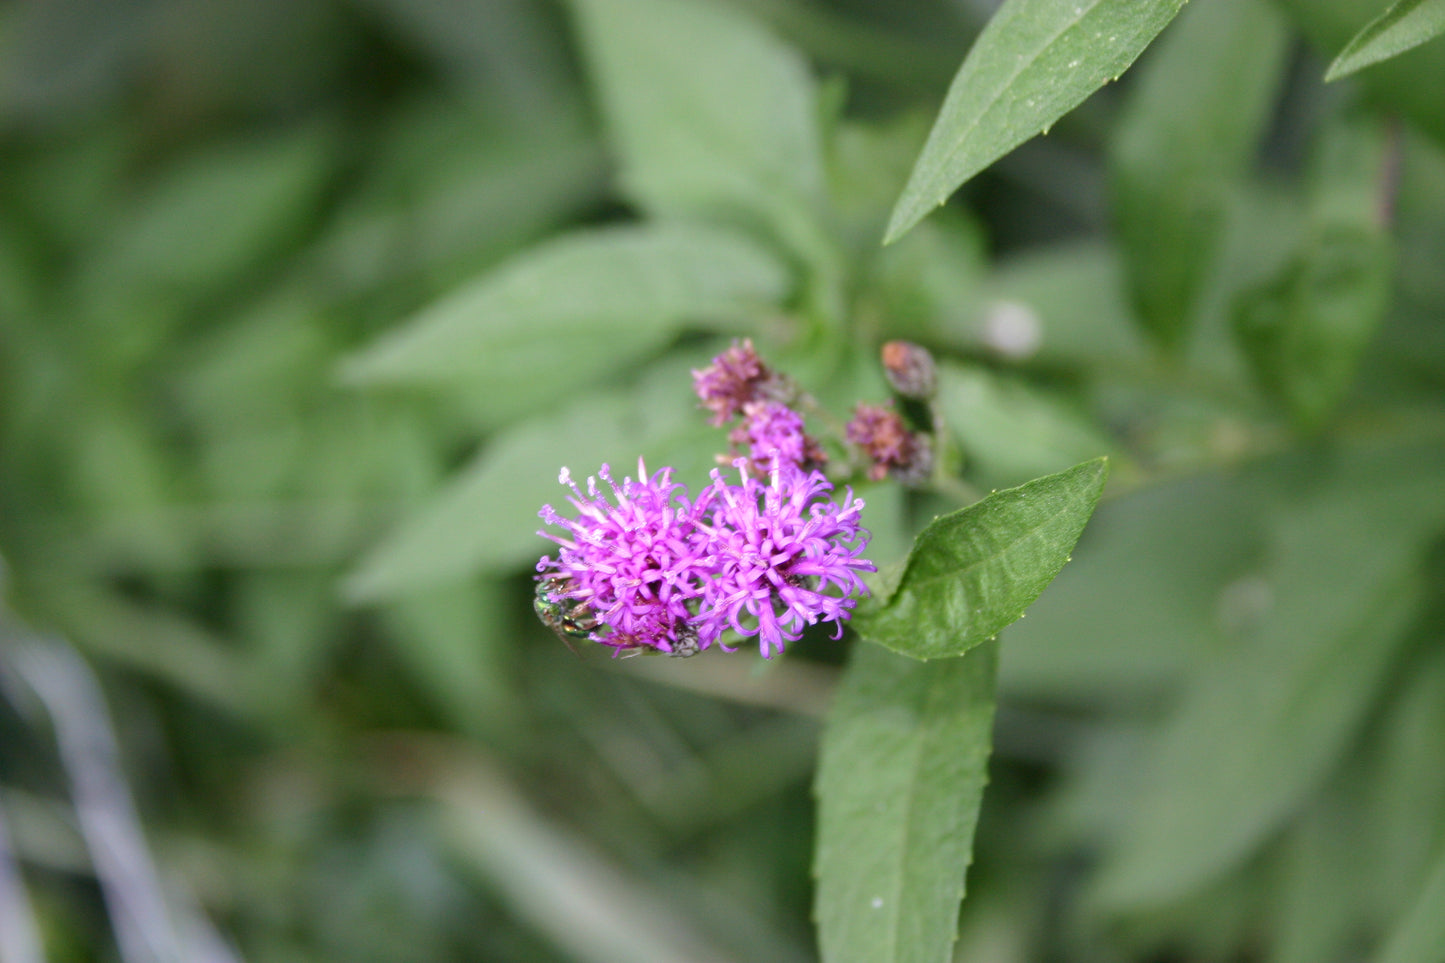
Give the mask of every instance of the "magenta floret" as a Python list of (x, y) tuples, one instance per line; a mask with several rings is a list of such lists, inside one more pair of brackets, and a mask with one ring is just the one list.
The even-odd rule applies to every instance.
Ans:
[(817, 441), (806, 433), (803, 417), (787, 405), (774, 401), (753, 401), (742, 406), (743, 422), (730, 432), (729, 439), (735, 454), (746, 451), (750, 471), (759, 476), (767, 476), (776, 470), (811, 469), (821, 467), (826, 461), (826, 456)]
[(557, 559), (544, 556), (536, 567), (542, 578), (564, 587), (558, 600), (577, 604), (601, 625), (587, 636), (593, 641), (621, 650), (647, 647), (671, 653), (680, 646), (706, 648), (717, 636), (694, 622), (695, 609), (714, 564), (710, 554), (710, 536), (695, 523), (708, 509), (713, 493), (706, 489), (696, 503), (689, 500), (685, 486), (672, 481), (670, 467), (648, 477), (640, 459), (637, 480), (627, 477), (618, 487), (605, 464), (598, 474), (612, 491), (612, 503), (600, 492), (596, 478), (589, 478), (585, 495), (564, 468), (559, 480), (573, 490), (568, 500), (578, 511), (577, 519), (564, 519), (548, 504), (539, 513), (543, 520), (567, 531), (567, 536), (538, 532), (561, 546)]
[(860, 557), (870, 536), (858, 523), (863, 502), (848, 491), (841, 506), (826, 497), (833, 487), (821, 472), (774, 471), (767, 485), (748, 474), (744, 458), (734, 462), (742, 477), (742, 485), (727, 485), (719, 471), (713, 471), (713, 503), (706, 527), (712, 539), (712, 577), (706, 584), (701, 616), (709, 637), (716, 639), (727, 626), (745, 637), (757, 635), (764, 658), (783, 651), (785, 641), (797, 641), (806, 626), (827, 620), (835, 623), (838, 637), (855, 604), (853, 593), (868, 593), (859, 573), (876, 571), (874, 564)]

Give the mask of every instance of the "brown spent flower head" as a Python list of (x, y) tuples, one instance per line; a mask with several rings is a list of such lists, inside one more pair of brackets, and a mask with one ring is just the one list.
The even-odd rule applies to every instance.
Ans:
[(927, 349), (911, 342), (895, 340), (884, 343), (880, 351), (883, 368), (891, 387), (901, 396), (908, 399), (924, 401), (931, 399), (936, 394), (936, 370), (934, 361)]
[(876, 482), (890, 475), (903, 484), (918, 485), (927, 478), (933, 468), (933, 452), (931, 440), (928, 435), (909, 431), (897, 411), (890, 405), (871, 405), (861, 402), (856, 405), (854, 415), (845, 428), (848, 440), (861, 448), (871, 461), (867, 477)]
[(694, 388), (704, 407), (712, 412), (711, 424), (720, 426), (743, 411), (746, 404), (764, 401), (790, 403), (794, 393), (787, 379), (771, 370), (758, 356), (750, 339), (735, 342), (723, 353), (715, 357), (710, 365), (703, 369), (693, 371)]

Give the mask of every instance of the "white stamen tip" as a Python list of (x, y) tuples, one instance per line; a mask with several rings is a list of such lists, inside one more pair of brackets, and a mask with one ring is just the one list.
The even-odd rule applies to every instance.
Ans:
[(569, 467), (563, 466), (560, 471), (558, 478), (560, 484), (566, 485), (571, 483), (571, 477)]

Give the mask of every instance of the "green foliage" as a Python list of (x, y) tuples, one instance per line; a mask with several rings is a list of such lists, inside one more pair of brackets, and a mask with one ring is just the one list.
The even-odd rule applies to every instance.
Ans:
[(1325, 77), (1326, 82), (1343, 78), (1364, 68), (1398, 55), (1445, 32), (1445, 3), (1440, 0), (1397, 0), (1392, 5), (1353, 37), (1328, 68)]
[(920, 663), (865, 644), (855, 648), (829, 716), (815, 789), (820, 803), (815, 872), (818, 881), (814, 912), (824, 961), (927, 961), (947, 959), (956, 937), (958, 912), (987, 774), (991, 742), (998, 645), (990, 641), (962, 656)]
[[(57, 961), (125, 958), (100, 887), (152, 894), (147, 926), (186, 959), (452, 961), (896, 960), (1209, 961), (1440, 963), (1445, 813), (1445, 60), (1439, 4), (1346, 0), (1009, 0), (1001, 4), (713, 0), (215, 0), (135, 12), (102, 0), (12, 5), (0, 13), (0, 874), (0, 911)], [(595, 645), (570, 652), (532, 615), (543, 503), (568, 511), (558, 476), (671, 468), (694, 494), (730, 446), (693, 397), (689, 374), (741, 336), (794, 382), (842, 497), (851, 484), (880, 571), (839, 639), (814, 626), (779, 659), (712, 648), (692, 659), (611, 659)], [(936, 360), (937, 396), (903, 410), (933, 438), (931, 471), (876, 481), (842, 425), (855, 403), (887, 401), (879, 347), (896, 338), (923, 344)], [(93, 823), (98, 754), (64, 751), (19, 658), (40, 640), (96, 674), (103, 699), (61, 700), (67, 736), (119, 748), (103, 783), (124, 789)]]
[[(580, 30), (621, 167), (621, 183), (641, 208), (656, 216), (692, 216), (729, 220), (741, 216), (788, 231), (794, 220), (816, 210), (823, 187), (815, 87), (804, 60), (742, 13), (716, 0), (651, 0), (626, 4), (607, 0), (573, 0)], [(707, 38), (705, 43), (681, 42), (688, 38)]]
[(1441, 857), (1417, 901), (1392, 934), (1379, 958), (1380, 963), (1420, 963), (1437, 958), (1445, 949), (1445, 924), (1442, 920), (1442, 911), (1445, 907), (1445, 856)]
[(748, 317), (782, 300), (790, 284), (785, 270), (770, 254), (747, 240), (716, 229), (694, 226), (607, 227), (540, 245), (426, 310), (422, 314), (342, 364), (342, 378), (357, 385), (416, 384), (464, 391), (480, 383), (521, 410), (546, 401), (557, 391), (557, 381), (537, 378), (538, 371), (556, 368), (558, 379), (574, 386), (594, 381), (667, 344), (690, 322), (736, 331), (753, 327)]
[(1281, 16), (1260, 0), (1226, 0), (1189, 7), (1148, 58), (1124, 111), (1110, 157), (1119, 235), (1125, 256), (1130, 291), (1140, 321), (1161, 344), (1177, 348), (1184, 337), (1215, 258), (1226, 222), (1231, 191), (1243, 176), (1267, 121), (1285, 65), (1288, 37)]
[(1293, 416), (1304, 426), (1318, 425), (1348, 389), (1360, 357), (1388, 308), (1392, 262), (1390, 241), (1383, 224), (1376, 190), (1385, 161), (1386, 143), (1380, 130), (1370, 125), (1344, 125), (1329, 128), (1322, 139), (1307, 231), (1283, 267), (1273, 276), (1240, 294), (1234, 308), (1234, 328), (1263, 388), (1280, 399)]
[(1055, 122), (1105, 83), (1118, 78), (1180, 10), (1186, 0), (1088, 0), (1078, 3), (1055, 0), (1007, 0), (977, 40), (955, 78), (927, 142), (894, 209), (884, 243), (898, 239), (962, 184), (995, 160), (1038, 133), (1046, 133)]
[[(1400, 459), (1411, 471), (1390, 473), (1394, 483), (1376, 481), (1363, 493), (1355, 486), (1381, 477), (1379, 461), (1363, 457), (1333, 489), (1302, 495), (1298, 503), (1278, 512), (1259, 586), (1272, 595), (1270, 612), (1199, 674), (1158, 738), (1157, 756), (1148, 768), (1152, 780), (1134, 806), (1131, 836), (1121, 841), (1099, 882), (1101, 900), (1117, 906), (1167, 902), (1238, 862), (1304, 800), (1338, 759), (1374, 700), (1419, 609), (1421, 543), (1445, 521), (1442, 464), (1434, 451)], [(1211, 772), (1211, 779), (1201, 784), (1199, 771)]]
[(971, 506), (934, 520), (918, 536), (897, 583), (886, 595), (881, 589), (870, 606), (857, 614), (856, 626), (863, 637), (916, 659), (960, 656), (1018, 619), (1062, 568), (1099, 499), (1107, 472), (1107, 461), (1100, 459), (994, 494)]

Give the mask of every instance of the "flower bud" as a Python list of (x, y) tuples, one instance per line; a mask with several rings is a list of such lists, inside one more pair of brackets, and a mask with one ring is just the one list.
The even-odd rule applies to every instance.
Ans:
[(889, 384), (897, 394), (907, 399), (923, 401), (930, 400), (936, 392), (936, 367), (930, 352), (921, 346), (908, 341), (894, 340), (884, 344), (881, 349), (881, 360)]

